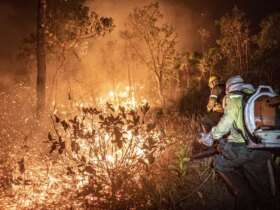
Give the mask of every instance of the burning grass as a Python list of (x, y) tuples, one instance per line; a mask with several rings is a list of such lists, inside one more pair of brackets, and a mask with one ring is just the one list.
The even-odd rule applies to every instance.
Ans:
[[(1, 142), (2, 146), (1, 155), (3, 162), (1, 166), (1, 187), (0, 208), (5, 209), (173, 209), (171, 208), (182, 209), (195, 206), (201, 207), (201, 201), (206, 201), (204, 191), (211, 188), (202, 189), (205, 185), (196, 188), (204, 181), (215, 183), (215, 178), (205, 161), (191, 163), (188, 158), (191, 153), (191, 144), (194, 139), (199, 128), (198, 118), (183, 116), (177, 113), (163, 114), (152, 108), (147, 104), (132, 98), (133, 103), (127, 102), (125, 97), (118, 100), (95, 104), (84, 102), (71, 101), (68, 105), (56, 105), (51, 115), (47, 114), (45, 119), (39, 123), (32, 120), (32, 103), (28, 103), (24, 106), (20, 106), (30, 92), (29, 88), (19, 85), (18, 88), (1, 95), (7, 101), (2, 107), (6, 117), (2, 119), (1, 130), (11, 137), (1, 135)], [(17, 123), (11, 123), (12, 119)]]
[[(84, 179), (76, 186), (78, 196), (81, 195), (87, 199), (87, 209), (92, 207), (100, 209), (104, 208), (107, 209), (111, 206), (116, 206), (120, 203), (128, 203), (124, 206), (129, 206), (130, 203), (137, 202), (138, 199), (134, 198), (134, 190), (141, 187), (140, 179), (159, 155), (163, 152), (166, 146), (170, 143), (160, 130), (156, 129), (156, 125), (152, 123), (146, 123), (145, 117), (150, 107), (146, 104), (134, 109), (122, 106), (116, 107), (112, 104), (106, 103), (105, 108), (99, 109), (89, 106), (85, 107), (80, 105), (77, 110), (69, 119), (63, 119), (57, 110), (52, 117), (54, 132), (48, 134), (48, 139), (51, 146), (50, 153), (57, 153), (65, 156), (75, 163), (74, 165), (66, 166), (67, 172), (73, 176), (80, 176)], [(69, 115), (68, 112), (63, 115)]]

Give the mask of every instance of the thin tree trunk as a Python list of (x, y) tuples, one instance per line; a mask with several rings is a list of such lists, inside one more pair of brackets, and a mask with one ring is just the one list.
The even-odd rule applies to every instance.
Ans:
[(131, 64), (127, 63), (127, 72), (128, 78), (129, 92), (130, 97), (131, 97), (132, 85), (131, 72), (130, 65)]
[(158, 92), (160, 99), (162, 107), (164, 110), (166, 107), (166, 102), (163, 91), (163, 80), (161, 76), (159, 77), (155, 77), (157, 78), (158, 88)]
[(36, 89), (37, 93), (37, 117), (44, 110), (46, 97), (46, 62), (45, 41), (45, 37), (46, 17), (46, 0), (39, 0), (38, 4), (37, 29), (37, 85)]
[(186, 69), (187, 77), (187, 89), (189, 92), (190, 86), (190, 68), (189, 65)]
[(129, 55), (128, 52), (128, 47), (126, 44), (125, 56), (126, 54), (127, 62), (127, 73), (128, 77), (129, 93), (129, 98), (131, 99), (133, 97), (134, 91), (132, 85), (132, 80), (130, 64), (130, 60), (132, 60)]

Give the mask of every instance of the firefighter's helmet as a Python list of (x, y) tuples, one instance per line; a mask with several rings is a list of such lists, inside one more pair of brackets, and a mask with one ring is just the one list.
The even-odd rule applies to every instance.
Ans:
[(210, 77), (208, 81), (208, 86), (210, 87), (215, 85), (213, 84), (218, 84), (219, 82), (219, 78), (216, 76), (210, 76)]
[(242, 77), (240, 75), (236, 75), (231, 77), (227, 80), (226, 85), (226, 91), (227, 93), (240, 89), (241, 86), (244, 85), (244, 81)]

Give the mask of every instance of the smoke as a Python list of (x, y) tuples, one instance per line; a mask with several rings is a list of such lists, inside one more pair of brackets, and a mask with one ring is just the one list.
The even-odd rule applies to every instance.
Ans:
[[(109, 66), (110, 62), (114, 64), (116, 70), (120, 73), (116, 75), (116, 79), (127, 77), (127, 71), (128, 65), (133, 65), (127, 63), (124, 57), (124, 44), (118, 34), (123, 30), (126, 19), (129, 13), (136, 7), (141, 7), (152, 2), (148, 0), (95, 0), (93, 1), (88, 1), (88, 5), (99, 14), (112, 17), (116, 26), (112, 33), (103, 38), (99, 38), (93, 42), (89, 49), (89, 54), (83, 61), (83, 73), (90, 78), (94, 78), (92, 83), (99, 83), (106, 80), (110, 83), (113, 81), (105, 77), (111, 77)], [(18, 60), (17, 56), (19, 47), (26, 36), (35, 31), (36, 27), (36, 0), (21, 1), (19, 0), (2, 0), (0, 3), (0, 9), (1, 13), (0, 20), (1, 29), (0, 38), (0, 60), (1, 64), (0, 71), (1, 77), (10, 78), (10, 82), (23, 77), (31, 70), (26, 70)], [(162, 0), (160, 3), (160, 8), (164, 16), (164, 21), (174, 26), (179, 38), (179, 47), (187, 51), (199, 50), (199, 41), (197, 38), (197, 25), (199, 13), (188, 8), (185, 4), (180, 1), (174, 1)], [(134, 70), (135, 76), (140, 80), (144, 80), (143, 67), (138, 63), (138, 70), (143, 73), (139, 74)], [(108, 42), (116, 42), (114, 52), (108, 51)], [(1, 86), (5, 86), (9, 83), (1, 81)], [(55, 71), (52, 66), (49, 66), (49, 72)]]
[[(128, 86), (132, 79), (133, 84), (144, 84), (148, 85), (147, 78), (152, 77), (144, 64), (126, 56), (126, 43), (120, 37), (120, 32), (124, 30), (128, 15), (137, 7), (142, 7), (152, 2), (149, 0), (129, 0), (96, 0), (94, 1), (88, 1), (89, 7), (100, 15), (112, 17), (116, 26), (111, 34), (93, 41), (89, 48), (88, 55), (83, 60), (83, 69), (77, 77), (82, 78), (86, 78), (91, 82), (88, 82), (95, 92), (102, 94), (110, 89), (114, 89), (119, 85)], [(160, 4), (160, 9), (163, 15), (163, 22), (168, 24), (174, 26), (175, 30), (178, 35), (178, 49), (184, 51), (189, 51), (200, 50), (200, 42), (197, 31), (202, 22), (200, 13), (190, 9), (185, 5), (181, 3), (175, 3), (171, 1), (164, 0), (159, 2)]]
[[(200, 50), (200, 43), (199, 36), (197, 32), (200, 27), (204, 27), (212, 32), (212, 40), (214, 35), (213, 25), (213, 20), (217, 19), (231, 9), (235, 4), (241, 9), (250, 15), (250, 19), (260, 19), (268, 14), (279, 10), (279, 2), (276, 0), (269, 0), (269, 3), (265, 2), (258, 5), (251, 1), (236, 1), (230, 0), (225, 3), (223, 0), (214, 0), (210, 2), (203, 0), (159, 0), (160, 5), (165, 17), (165, 21), (175, 26), (177, 32), (179, 37), (179, 44), (181, 48), (187, 51)], [(0, 10), (1, 14), (0, 19), (1, 30), (0, 37), (0, 60), (1, 62), (0, 73), (16, 74), (24, 69), (15, 68), (17, 51), (23, 38), (35, 31), (36, 25), (37, 0), (0, 0)], [(110, 36), (110, 40), (118, 39), (118, 32), (122, 29), (125, 19), (130, 11), (136, 7), (142, 6), (151, 2), (151, 0), (88, 0), (88, 4), (96, 11), (102, 15), (112, 16), (117, 27)]]
[(14, 83), (18, 77), (25, 73), (24, 69), (18, 61), (17, 56), (18, 50), (23, 38), (35, 30), (36, 16), (36, 4), (34, 4), (35, 0), (22, 1), (10, 0), (2, 0), (0, 3), (0, 10), (1, 14), (0, 19), (1, 32), (0, 35), (0, 74), (1, 78), (0, 83), (0, 88), (7, 87), (10, 83)]
[[(67, 84), (76, 83), (83, 89), (88, 88), (92, 94), (99, 93), (115, 86), (120, 81), (126, 85), (132, 80), (138, 83), (144, 83), (149, 75), (144, 65), (139, 62), (128, 60), (125, 54), (126, 43), (120, 37), (120, 31), (125, 30), (125, 22), (129, 14), (136, 7), (141, 7), (152, 2), (152, 0), (88, 0), (87, 3), (92, 10), (96, 11), (99, 15), (112, 17), (116, 26), (112, 33), (94, 40), (90, 43), (87, 56), (83, 58), (81, 66), (71, 66), (71, 62), (60, 75), (60, 83), (67, 80)], [(16, 56), (22, 39), (36, 30), (36, 0), (2, 0), (0, 3), (0, 9), (1, 13), (0, 20), (1, 29), (0, 38), (0, 72), (1, 78), (8, 78), (0, 81), (0, 88), (9, 85), (9, 82), (19, 80), (26, 77), (27, 73), (30, 75), (30, 69), (26, 70), (19, 62)], [(233, 1), (229, 1), (226, 5), (222, 0), (215, 0), (210, 3), (200, 0), (159, 0), (160, 5), (160, 9), (164, 16), (163, 21), (175, 27), (178, 38), (178, 48), (182, 51), (201, 51), (201, 43), (198, 31), (200, 27), (210, 31), (211, 36), (211, 40), (215, 40), (214, 20), (225, 13), (225, 11), (233, 7)], [(57, 67), (53, 65), (48, 65), (48, 72), (51, 78)], [(131, 71), (131, 78), (129, 78), (128, 71)], [(34, 73), (31, 78), (35, 79)]]
[[(180, 1), (160, 0), (160, 9), (163, 14), (165, 22), (175, 27), (177, 33), (179, 38), (181, 48), (183, 48), (188, 51), (199, 50), (199, 40), (197, 37), (197, 30), (199, 27), (199, 25), (203, 23), (202, 17), (200, 11), (195, 11), (194, 9), (190, 9), (187, 5)], [(113, 17), (114, 21), (116, 25), (116, 29), (111, 35), (111, 37), (118, 38), (119, 31), (123, 29), (124, 24), (129, 13), (132, 12), (135, 7), (141, 7), (148, 4), (152, 2), (151, 0), (129, 0), (131, 1), (123, 0), (96, 0), (94, 1), (89, 1), (89, 5), (100, 14), (107, 15)]]

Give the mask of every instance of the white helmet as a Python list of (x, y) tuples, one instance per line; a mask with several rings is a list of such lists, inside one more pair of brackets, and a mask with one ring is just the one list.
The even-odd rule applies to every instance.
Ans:
[(242, 77), (240, 75), (236, 75), (231, 77), (227, 80), (226, 85), (226, 92), (228, 93), (233, 91), (240, 90), (240, 88), (244, 85), (244, 81)]
[(229, 93), (235, 91), (241, 91), (246, 89), (247, 91), (254, 92), (255, 90), (255, 89), (252, 84), (250, 84), (244, 83), (244, 82), (243, 78), (239, 75), (235, 75), (237, 76), (233, 76), (228, 79), (226, 83), (226, 93)]

